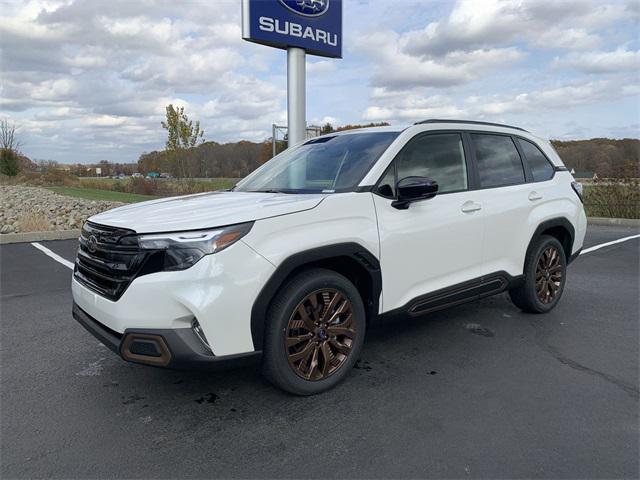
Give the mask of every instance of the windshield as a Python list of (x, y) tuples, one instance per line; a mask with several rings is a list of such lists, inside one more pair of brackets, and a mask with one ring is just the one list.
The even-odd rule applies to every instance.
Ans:
[(352, 191), (400, 132), (368, 132), (363, 133), (340, 135), (327, 135), (312, 139), (297, 147), (288, 149), (276, 156), (243, 180), (235, 187), (233, 191), (256, 192), (315, 193), (327, 193)]

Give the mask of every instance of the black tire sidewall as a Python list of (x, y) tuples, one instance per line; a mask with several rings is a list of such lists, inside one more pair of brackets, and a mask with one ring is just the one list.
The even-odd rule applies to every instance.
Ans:
[[(560, 242), (554, 237), (544, 235), (538, 241), (527, 264), (526, 279), (527, 296), (529, 301), (532, 305), (533, 309), (538, 312), (543, 313), (550, 311), (556, 306), (562, 296), (566, 282), (566, 275), (567, 271), (566, 256), (565, 252)], [(552, 302), (548, 303), (543, 303), (538, 297), (536, 291), (535, 279), (537, 263), (543, 251), (551, 246), (555, 247), (559, 253), (562, 267), (562, 281), (560, 285), (559, 290)]]
[[(298, 395), (309, 395), (321, 392), (332, 388), (346, 376), (352, 368), (357, 360), (363, 345), (366, 327), (366, 315), (364, 306), (357, 288), (345, 277), (333, 271), (322, 269), (312, 269), (295, 276), (284, 285), (274, 299), (268, 312), (265, 330), (264, 359), (265, 373), (270, 380), (285, 390)], [(289, 319), (294, 310), (298, 305), (309, 293), (324, 288), (331, 288), (337, 290), (350, 300), (354, 317), (356, 335), (351, 351), (343, 365), (334, 373), (326, 379), (314, 381), (308, 381), (299, 376), (293, 371), (288, 362), (286, 349), (284, 347), (284, 338)]]

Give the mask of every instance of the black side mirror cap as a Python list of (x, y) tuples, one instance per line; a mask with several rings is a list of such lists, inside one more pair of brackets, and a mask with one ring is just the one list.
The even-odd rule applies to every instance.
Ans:
[(435, 197), (438, 191), (438, 185), (436, 181), (427, 177), (415, 176), (409, 176), (400, 180), (397, 184), (398, 199), (391, 204), (394, 208), (401, 209), (407, 209), (412, 202), (429, 199)]

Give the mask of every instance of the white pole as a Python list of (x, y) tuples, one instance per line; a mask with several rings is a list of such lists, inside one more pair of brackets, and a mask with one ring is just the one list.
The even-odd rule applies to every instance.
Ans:
[(306, 77), (305, 70), (306, 54), (304, 49), (290, 46), (287, 50), (287, 93), (288, 115), (288, 147), (305, 140), (306, 135), (306, 94), (305, 89)]
[(275, 157), (276, 153), (276, 123), (272, 124), (272, 158)]

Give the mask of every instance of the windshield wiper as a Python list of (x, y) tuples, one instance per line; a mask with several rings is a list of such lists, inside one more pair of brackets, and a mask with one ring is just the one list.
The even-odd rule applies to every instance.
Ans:
[(294, 193), (292, 192), (283, 190), (273, 189), (265, 189), (261, 190), (251, 190), (248, 192), (261, 193), (282, 193), (287, 194)]

